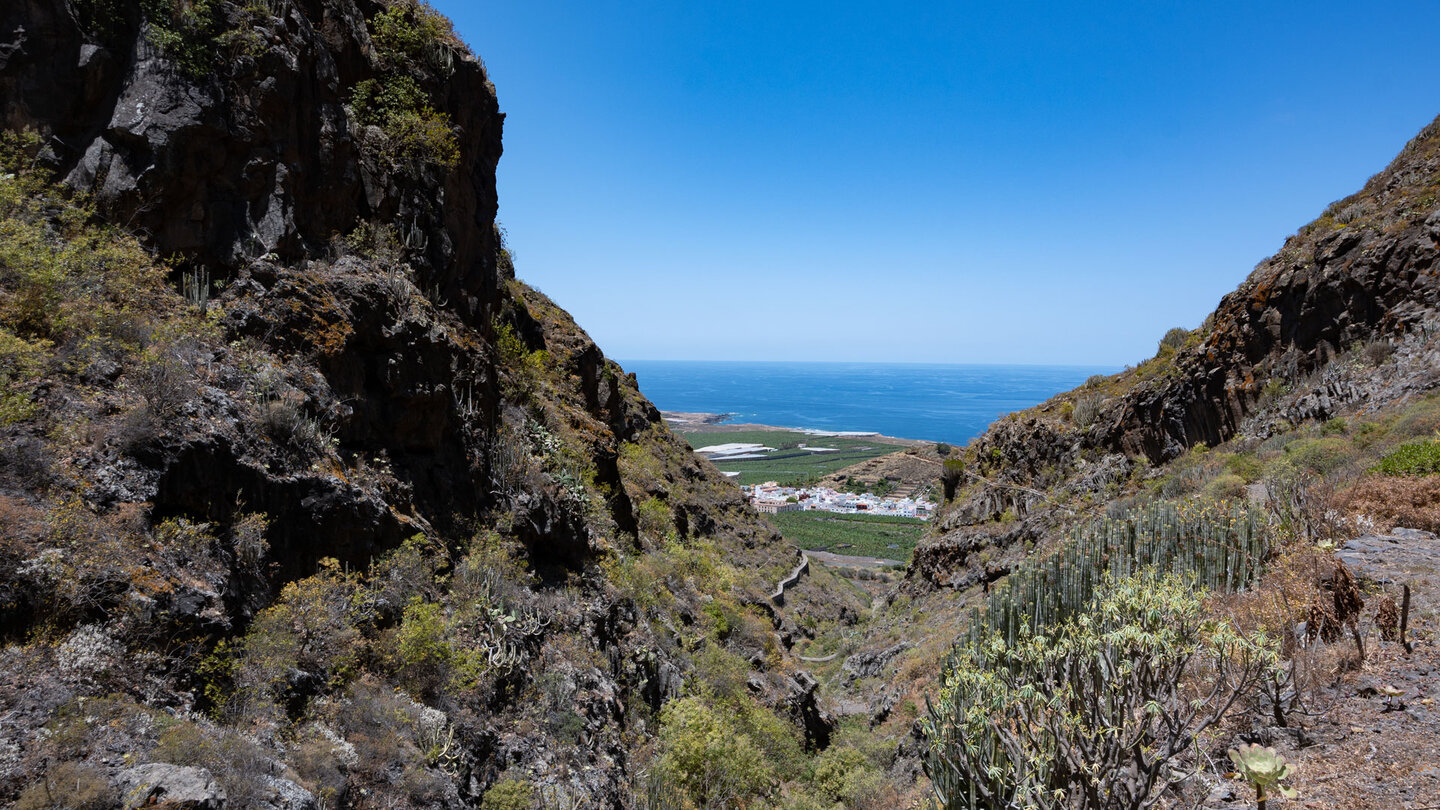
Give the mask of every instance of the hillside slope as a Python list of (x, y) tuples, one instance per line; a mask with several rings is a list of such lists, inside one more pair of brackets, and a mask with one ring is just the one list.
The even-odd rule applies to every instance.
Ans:
[[(1248, 806), (1255, 793), (1227, 776), (1230, 748), (1253, 742), (1276, 747), (1297, 769), (1289, 780), (1307, 806), (1344, 808), (1424, 802), (1435, 790), (1437, 716), (1429, 708), (1440, 693), (1433, 667), (1440, 618), (1429, 599), (1440, 527), (1440, 276), (1440, 124), (1429, 125), (1359, 192), (1334, 204), (1252, 272), (1199, 328), (1170, 330), (1151, 359), (1000, 419), (966, 447), (936, 460), (947, 499), (894, 588), (885, 573), (866, 584), (878, 598), (858, 628), (827, 629), (800, 648), (822, 684), (821, 697), (848, 730), (863, 725), (875, 746), (888, 746), (887, 777), (898, 790), (939, 797), (944, 807)], [(1263, 690), (1237, 691), (1234, 705), (1192, 692), (1171, 706), (1216, 710), (1216, 719), (1173, 764), (1165, 794), (1081, 795), (1098, 784), (1120, 785), (1157, 750), (1199, 727), (1185, 720), (1149, 736), (1132, 728), (1167, 701), (1094, 719), (1090, 711), (1119, 704), (1084, 696), (1089, 677), (1123, 703), (1148, 688), (1131, 677), (1186, 646), (1169, 641), (1067, 678), (1076, 660), (1044, 657), (1116, 616), (1095, 595), (1125, 590), (1150, 600), (1166, 588), (1132, 579), (1141, 563), (1181, 578), (1183, 599), (1212, 627), (1236, 632), (1278, 664)], [(1072, 745), (1113, 756), (1102, 769), (1077, 768), (1048, 753)], [(1222, 680), (1211, 670), (1176, 683), (1209, 685)], [(1131, 640), (1149, 633), (1136, 621), (1121, 631)], [(1396, 623), (1409, 603), (1407, 645)]]
[[(1263, 438), (1361, 406), (1374, 412), (1434, 388), (1440, 373), (1432, 337), (1440, 323), (1440, 123), (1438, 119), (1415, 137), (1385, 170), (1371, 178), (1362, 190), (1329, 206), (1323, 215), (1287, 239), (1280, 251), (1260, 264), (1196, 331), (1172, 331), (1155, 357), (1116, 376), (1096, 378), (1037, 407), (1000, 419), (964, 452), (958, 493), (936, 524), (937, 531), (919, 548), (908, 579), (912, 588), (976, 582), (998, 574), (972, 571), (966, 556), (985, 547), (1005, 548), (1043, 538), (1053, 527), (1095, 508), (1195, 446), (1215, 446), (1238, 437)], [(1389, 362), (1383, 368), (1337, 361), (1358, 359), (1365, 347)]]
[[(768, 758), (739, 789), (762, 794), (797, 774), (804, 746), (823, 744), (831, 728), (787, 646), (801, 630), (767, 596), (797, 554), (747, 508), (723, 477), (668, 431), (655, 408), (564, 312), (517, 280), (496, 224), (495, 176), (503, 118), (483, 66), (429, 7), (404, 0), (272, 0), (263, 3), (84, 0), (23, 0), (0, 7), (0, 115), (5, 131), (0, 193), (0, 803), (107, 808), (136, 795), (198, 807), (457, 807), (502, 800), (551, 806), (632, 807), (646, 771), (684, 777), (666, 742), (706, 721)], [(662, 705), (684, 704), (670, 721)]]

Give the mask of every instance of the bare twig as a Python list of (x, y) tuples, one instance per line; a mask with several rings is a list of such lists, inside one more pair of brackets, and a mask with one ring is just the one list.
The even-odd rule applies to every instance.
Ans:
[(1408, 616), (1410, 608), (1411, 598), (1411, 590), (1409, 584), (1403, 584), (1402, 606), (1399, 633), (1399, 639), (1407, 654), (1413, 651), (1413, 644), (1407, 640), (1406, 635), (1408, 627)]

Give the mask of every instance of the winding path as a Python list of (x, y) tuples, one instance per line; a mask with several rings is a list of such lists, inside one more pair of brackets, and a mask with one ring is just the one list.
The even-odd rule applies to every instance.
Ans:
[(785, 602), (785, 590), (797, 584), (801, 576), (808, 571), (810, 563), (809, 555), (801, 549), (799, 562), (789, 575), (778, 582), (776, 591), (769, 597), (776, 606), (783, 606)]

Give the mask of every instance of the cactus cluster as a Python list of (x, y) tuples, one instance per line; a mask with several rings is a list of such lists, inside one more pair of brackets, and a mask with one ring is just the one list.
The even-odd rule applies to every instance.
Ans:
[[(947, 658), (941, 691), (924, 724), (930, 743), (925, 763), (944, 809), (987, 810), (1020, 806), (1047, 808), (1098, 807), (1148, 808), (1157, 802), (1170, 778), (1169, 763), (1273, 669), (1276, 653), (1269, 639), (1240, 637), (1224, 624), (1205, 621), (1198, 598), (1206, 590), (1235, 591), (1249, 585), (1271, 552), (1270, 526), (1259, 511), (1219, 500), (1148, 503), (1118, 517), (1080, 525), (1053, 555), (1021, 566), (972, 613), (969, 629)], [(1181, 685), (1202, 659), (1213, 686), (1208, 693), (1186, 699)]]
[(1119, 579), (1147, 569), (1188, 577), (1196, 587), (1207, 590), (1235, 591), (1246, 587), (1258, 574), (1272, 547), (1267, 521), (1258, 510), (1222, 501), (1193, 501), (1148, 503), (1117, 518), (1095, 521), (1075, 528), (1065, 544), (1049, 558), (1022, 566), (991, 593), (983, 607), (972, 611), (968, 641), (973, 644), (991, 633), (997, 633), (1013, 644), (1019, 630), (1026, 626), (1036, 631), (1059, 624), (1088, 606), (1106, 575)]
[(959, 644), (947, 663), (940, 690), (920, 724), (929, 742), (923, 762), (943, 810), (1009, 810), (1020, 807), (1048, 810), (1143, 810), (1156, 806), (1191, 773), (1175, 764), (1277, 665), (1277, 646), (1262, 634), (1240, 635), (1230, 624), (1207, 617), (1191, 578), (1148, 570), (1122, 579), (1104, 575), (1092, 601), (1065, 621), (1036, 632), (1023, 623), (1012, 640), (993, 630), (976, 642)]

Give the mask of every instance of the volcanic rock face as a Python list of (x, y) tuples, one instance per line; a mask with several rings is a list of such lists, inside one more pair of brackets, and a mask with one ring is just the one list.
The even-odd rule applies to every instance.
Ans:
[[(548, 802), (628, 807), (632, 776), (649, 765), (661, 705), (696, 677), (704, 606), (719, 600), (741, 629), (707, 643), (708, 660), (752, 668), (745, 699), (794, 719), (796, 735), (823, 741), (830, 722), (787, 660), (794, 620), (765, 605), (765, 589), (795, 556), (745, 505), (734, 486), (666, 429), (657, 410), (562, 309), (518, 281), (494, 223), (502, 115), (482, 66), (423, 3), (368, 0), (16, 0), (0, 5), (0, 190), (4, 223), (35, 237), (28, 254), (0, 253), (0, 349), (24, 360), (23, 376), (0, 355), (0, 715), (0, 804), (78, 773), (97, 794), (149, 785), (152, 798), (201, 806), (304, 807), (321, 796), (345, 806), (471, 807), (502, 777), (544, 786)], [(17, 290), (40, 283), (16, 268), (82, 242), (86, 268), (53, 288), (104, 308), (103, 324), (61, 329), (45, 308), (16, 317)], [(396, 637), (407, 632), (432, 633), (419, 667)], [(73, 734), (49, 734), (57, 716)]]
[(301, 0), (277, 4), (279, 16), (257, 15), (231, 8), (204, 33), (214, 38), (195, 45), (215, 52), (200, 74), (157, 43), (156, 22), (137, 13), (142, 4), (110, 3), (122, 10), (115, 19), (85, 25), (77, 8), (105, 6), (105, 2), (67, 4), (53, 0), (15, 0), (0, 8), (0, 120), (8, 130), (33, 128), (44, 134), (51, 162), (74, 188), (92, 193), (107, 217), (143, 233), (160, 256), (180, 255), (220, 276), (231, 276), (248, 262), (269, 254), (286, 263), (324, 253), (334, 236), (350, 233), (361, 219), (393, 223), (427, 267), (421, 286), (435, 288), (480, 324), (496, 296), (495, 168), (501, 153), (502, 114), (482, 65), (457, 42), (439, 45), (447, 51), (444, 70), (415, 72), (416, 80), (460, 134), (457, 168), (391, 165), (363, 149), (364, 132), (345, 107), (360, 82), (383, 76), (384, 66), (364, 22), (385, 6), (364, 0)]
[[(1293, 394), (1280, 418), (1290, 424), (1328, 417), (1348, 403), (1382, 404), (1435, 385), (1432, 336), (1440, 319), (1440, 118), (1415, 137), (1385, 170), (1371, 178), (1361, 191), (1330, 206), (1323, 215), (1286, 240), (1282, 249), (1257, 267), (1180, 348), (1117, 377), (1089, 384), (1029, 411), (1000, 420), (972, 443), (966, 469), (968, 490), (938, 518), (935, 534), (920, 545), (908, 575), (908, 587), (967, 586), (989, 579), (995, 565), (969, 572), (971, 552), (1009, 548), (1017, 538), (1035, 539), (1074, 515), (1053, 507), (1052, 498), (1105, 492), (1142, 466), (1166, 463), (1200, 442), (1212, 447), (1241, 433), (1263, 437), (1271, 426), (1254, 422), (1259, 408), (1274, 401), (1267, 382)], [(1371, 343), (1402, 360), (1369, 374), (1330, 368), (1333, 359)], [(1096, 412), (1083, 421), (1077, 418), (1083, 405)], [(1004, 524), (1010, 517), (1022, 520), (1019, 526)]]
[(1372, 178), (1361, 191), (1332, 205), (1323, 216), (1288, 239), (1278, 253), (1260, 264), (1244, 283), (1220, 302), (1205, 340), (1177, 357), (1178, 380), (1134, 392), (1127, 398), (1117, 419), (1097, 442), (1156, 462), (1170, 459), (1198, 441), (1213, 445), (1233, 436), (1257, 399), (1266, 378), (1276, 374), (1292, 379), (1311, 373), (1355, 343), (1394, 338), (1423, 329), (1434, 321), (1440, 298), (1440, 201), (1440, 123), (1439, 119), (1424, 129), (1384, 171)]
[[(271, 543), (288, 576), (310, 568), (323, 555), (361, 563), (426, 524), (414, 507), (453, 523), (489, 501), (482, 447), (498, 406), (493, 358), (480, 341), (499, 303), (495, 170), (500, 155), (503, 117), (482, 65), (453, 37), (436, 42), (424, 59), (403, 61), (377, 47), (366, 23), (389, 6), (364, 0), (302, 0), (268, 4), (271, 15), (230, 4), (198, 4), (197, 30), (165, 38), (178, 23), (144, 3), (19, 0), (0, 8), (0, 114), (7, 131), (35, 130), (43, 139), (42, 161), (76, 191), (87, 192), (105, 217), (142, 235), (149, 250), (228, 288), (226, 326), (232, 336), (258, 340), (282, 353), (308, 352), (323, 376), (287, 387), (349, 457), (387, 458), (406, 492), (380, 500), (329, 475), (271, 469), (253, 435), (226, 423), (235, 405), (215, 396), (200, 401), (200, 420), (136, 449), (143, 463), (127, 465), (104, 451), (95, 463), (117, 471), (92, 496), (97, 502), (153, 501), (159, 515), (185, 515), (226, 524), (230, 510), (214, 497), (223, 491), (275, 517)], [(398, 76), (414, 85), (452, 127), (457, 154), (447, 161), (404, 159), (372, 146), (385, 136), (359, 122), (348, 105), (366, 80), (395, 83)], [(389, 264), (352, 258), (322, 267), (305, 263), (334, 258), (338, 242), (356, 233), (393, 242)], [(412, 306), (414, 290), (423, 290), (437, 305)]]

